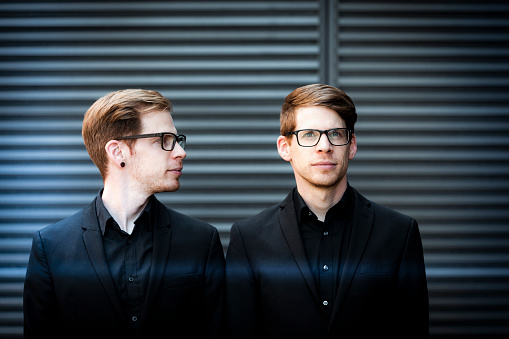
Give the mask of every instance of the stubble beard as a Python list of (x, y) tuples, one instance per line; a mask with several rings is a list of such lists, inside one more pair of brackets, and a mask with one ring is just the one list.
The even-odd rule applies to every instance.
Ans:
[(311, 176), (308, 178), (304, 178), (310, 185), (318, 189), (323, 190), (334, 190), (346, 177), (349, 161), (347, 155), (340, 164), (338, 164), (339, 168), (335, 171), (331, 173), (321, 173), (315, 176)]
[(134, 173), (133, 175), (136, 181), (138, 186), (142, 188), (148, 195), (152, 195), (157, 193), (172, 192), (177, 191), (180, 187), (179, 177), (175, 179), (173, 178), (169, 179), (164, 176), (157, 178), (155, 176), (155, 171), (147, 175), (147, 173), (143, 173), (142, 169), (140, 167), (137, 163), (133, 163), (134, 169)]
[(331, 190), (337, 187), (341, 182), (346, 175), (346, 168), (342, 168), (339, 173), (335, 173), (330, 175), (326, 178), (321, 178), (311, 179), (307, 181), (313, 186), (318, 189), (325, 190)]
[(178, 179), (176, 179), (174, 183), (170, 185), (166, 184), (163, 183), (158, 185), (154, 185), (152, 189), (153, 193), (152, 194), (168, 192), (173, 192), (177, 191), (180, 187), (180, 183)]
[(145, 178), (145, 184), (142, 180), (140, 184), (145, 185), (150, 194), (162, 193), (167, 192), (172, 192), (176, 191), (180, 188), (180, 184), (179, 179), (168, 179), (164, 177), (163, 178), (148, 180), (148, 182)]

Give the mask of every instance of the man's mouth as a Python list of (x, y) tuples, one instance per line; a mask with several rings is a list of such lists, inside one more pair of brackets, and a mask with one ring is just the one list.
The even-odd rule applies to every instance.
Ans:
[(182, 174), (183, 167), (178, 167), (174, 168), (167, 171), (177, 174)]
[(328, 161), (319, 161), (321, 162), (314, 163), (312, 166), (319, 168), (327, 169), (331, 169), (336, 167), (336, 163)]

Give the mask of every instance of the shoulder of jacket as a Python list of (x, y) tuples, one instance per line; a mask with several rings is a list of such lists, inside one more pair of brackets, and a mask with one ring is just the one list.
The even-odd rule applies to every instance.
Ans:
[(82, 209), (74, 214), (53, 224), (47, 226), (34, 233), (39, 235), (43, 239), (50, 240), (67, 239), (71, 239), (73, 235), (80, 234), (82, 233), (82, 222), (83, 214), (85, 209)]
[(259, 228), (271, 224), (271, 221), (277, 221), (280, 212), (283, 207), (281, 203), (274, 205), (265, 209), (255, 215), (242, 219), (238, 220), (233, 224), (240, 228), (249, 228), (254, 227)]

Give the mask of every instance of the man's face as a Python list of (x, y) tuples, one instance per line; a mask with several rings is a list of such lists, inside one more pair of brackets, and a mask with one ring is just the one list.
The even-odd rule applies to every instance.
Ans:
[[(352, 135), (350, 143), (343, 146), (333, 146), (329, 141), (326, 134), (322, 134), (317, 145), (310, 147), (303, 147), (298, 144), (295, 135), (290, 135), (286, 137), (280, 136), (278, 140), (278, 151), (283, 159), (290, 162), (293, 168), (297, 184), (299, 189), (307, 187), (326, 188), (334, 188), (341, 184), (346, 185), (346, 176), (349, 160), (354, 158), (357, 148), (355, 135)], [(296, 113), (296, 125), (295, 130), (309, 129), (326, 130), (337, 128), (346, 128), (345, 123), (341, 117), (334, 111), (328, 108), (319, 106), (310, 106), (297, 108)]]
[[(131, 161), (129, 169), (133, 184), (139, 189), (150, 195), (155, 193), (177, 191), (180, 186), (179, 179), (182, 174), (183, 160), (187, 154), (177, 142), (172, 151), (166, 151), (161, 148), (161, 138), (157, 137), (152, 138), (147, 138), (137, 139), (132, 148), (131, 153)], [(142, 129), (140, 134), (145, 134), (165, 132), (177, 133), (171, 116), (168, 112), (158, 111), (142, 115)]]

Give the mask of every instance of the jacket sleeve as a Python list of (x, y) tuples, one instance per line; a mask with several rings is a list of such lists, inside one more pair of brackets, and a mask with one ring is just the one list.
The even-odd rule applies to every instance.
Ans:
[(256, 287), (254, 275), (249, 262), (240, 230), (236, 222), (231, 229), (229, 246), (226, 261), (226, 305), (228, 329), (232, 338), (252, 338), (256, 337), (256, 292), (255, 294)]
[(224, 271), (225, 261), (223, 249), (219, 237), (218, 231), (214, 230), (210, 246), (205, 275), (204, 297), (203, 310), (204, 311), (205, 327), (204, 332), (208, 338), (217, 338), (222, 336), (224, 308)]
[(56, 297), (52, 279), (42, 240), (39, 231), (34, 236), (25, 279), (23, 297), (24, 327), (24, 338), (41, 338), (52, 337), (59, 325), (55, 323), (55, 319), (58, 319)]
[(406, 335), (413, 338), (429, 338), (429, 305), (427, 284), (421, 239), (416, 221), (412, 219), (412, 222), (408, 234), (407, 239), (398, 274), (398, 291), (399, 309), (403, 318), (401, 323)]

